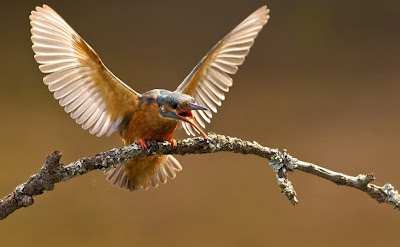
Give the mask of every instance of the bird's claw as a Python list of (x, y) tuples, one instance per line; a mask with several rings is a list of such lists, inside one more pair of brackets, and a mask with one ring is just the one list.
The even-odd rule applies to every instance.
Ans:
[(141, 147), (142, 151), (143, 150), (147, 149), (147, 145), (145, 140), (141, 138), (138, 138), (138, 142), (140, 143)]
[(167, 141), (170, 142), (173, 148), (177, 148), (177, 141), (175, 139), (171, 139)]

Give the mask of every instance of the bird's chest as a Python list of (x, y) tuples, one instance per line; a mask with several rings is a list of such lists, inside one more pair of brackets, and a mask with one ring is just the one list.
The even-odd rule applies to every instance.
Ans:
[(154, 139), (160, 141), (168, 140), (172, 139), (179, 121), (177, 120), (166, 118), (161, 116), (158, 105), (154, 104), (144, 104), (133, 114), (122, 136), (123, 139), (126, 145), (137, 141), (138, 138), (147, 139)]

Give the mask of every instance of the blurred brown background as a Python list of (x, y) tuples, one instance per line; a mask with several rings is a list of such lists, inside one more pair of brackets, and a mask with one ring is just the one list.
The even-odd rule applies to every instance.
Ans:
[[(219, 112), (207, 130), (257, 141), (269, 147), (286, 148), (297, 158), (350, 174), (374, 172), (380, 185), (389, 182), (400, 189), (400, 163), (397, 158), (400, 144), (400, 59), (400, 2), (393, 0), (369, 1), (355, 0), (320, 1), (316, 0), (186, 1), (49, 1), (48, 4), (58, 11), (99, 54), (107, 66), (119, 77), (140, 93), (155, 88), (174, 89), (213, 45), (251, 12), (266, 3), (271, 10), (271, 19), (256, 41), (246, 61), (234, 78), (235, 84)], [(34, 206), (19, 210), (0, 223), (0, 246), (210, 246), (275, 246), (279, 243), (289, 246), (400, 246), (399, 233), (400, 214), (387, 205), (379, 204), (361, 192), (342, 187), (298, 171), (290, 175), (301, 202), (294, 208), (279, 191), (273, 173), (265, 160), (255, 157), (226, 153), (178, 157), (185, 169), (175, 179), (157, 188), (148, 191), (128, 192), (111, 186), (99, 170), (56, 186), (55, 191), (37, 197)], [(89, 156), (121, 145), (120, 137), (98, 138), (81, 129), (58, 105), (42, 82), (42, 77), (32, 53), (28, 17), (31, 10), (43, 1), (30, 0), (2, 3), (1, 27), (0, 96), (1, 127), (0, 172), (0, 197), (5, 196), (32, 174), (38, 172), (46, 155), (57, 149), (63, 152), (63, 162), (67, 163), (84, 156)], [(185, 138), (182, 130), (177, 138)]]

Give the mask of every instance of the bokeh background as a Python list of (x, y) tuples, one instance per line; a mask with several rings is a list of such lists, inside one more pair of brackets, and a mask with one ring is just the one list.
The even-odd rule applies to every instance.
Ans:
[[(259, 36), (245, 62), (234, 77), (234, 86), (219, 112), (207, 130), (255, 141), (270, 147), (285, 148), (297, 158), (350, 174), (374, 172), (380, 185), (389, 182), (400, 189), (400, 162), (398, 158), (400, 142), (400, 46), (400, 2), (393, 0), (369, 1), (269, 0), (226, 1), (202, 0), (134, 1), (59, 1), (47, 0), (48, 4), (58, 11), (98, 53), (109, 68), (120, 78), (140, 93), (155, 88), (174, 89), (213, 45), (251, 12), (266, 3), (271, 10), (271, 19)], [(399, 233), (400, 214), (387, 205), (379, 204), (363, 193), (297, 171), (290, 176), (301, 202), (294, 208), (279, 191), (273, 173), (265, 160), (256, 157), (227, 153), (178, 157), (185, 169), (174, 180), (149, 191), (128, 192), (111, 186), (99, 170), (65, 183), (57, 184), (54, 191), (37, 197), (32, 207), (19, 210), (0, 223), (0, 246), (275, 246), (279, 244), (304, 246), (400, 246)], [(46, 155), (55, 150), (62, 150), (64, 163), (123, 145), (117, 135), (107, 138), (98, 138), (81, 129), (58, 105), (44, 85), (31, 49), (29, 15), (31, 10), (43, 1), (2, 1), (0, 52), (0, 110), (1, 114), (0, 183), (0, 197), (5, 196), (32, 174), (38, 172)], [(185, 138), (182, 130), (176, 138)]]

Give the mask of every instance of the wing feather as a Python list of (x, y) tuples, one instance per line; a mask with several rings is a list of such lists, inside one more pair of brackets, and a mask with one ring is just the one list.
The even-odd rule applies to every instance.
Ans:
[(129, 87), (110, 72), (103, 63), (95, 51), (65, 22), (63, 18), (47, 5), (37, 8), (30, 14), (33, 49), (36, 61), (40, 64), (39, 69), (44, 73), (48, 73), (43, 80), (65, 111), (85, 129), (89, 129), (90, 133), (99, 136), (112, 134), (118, 128), (125, 116), (131, 114), (136, 108), (139, 94)]
[[(225, 94), (233, 84), (230, 75), (234, 74), (238, 71), (238, 66), (244, 62), (245, 58), (254, 42), (255, 39), (269, 19), (269, 11), (265, 5), (254, 12), (237, 26), (220, 41), (207, 53), (179, 86), (176, 91), (193, 96), (197, 102), (201, 105), (208, 107), (211, 111), (198, 111), (194, 116), (201, 126), (205, 128), (205, 122), (209, 123), (212, 117), (212, 112), (217, 113), (217, 106), (220, 106), (222, 102), (225, 98)], [(184, 128), (188, 135), (194, 135), (195, 132), (188, 123), (182, 123)]]

